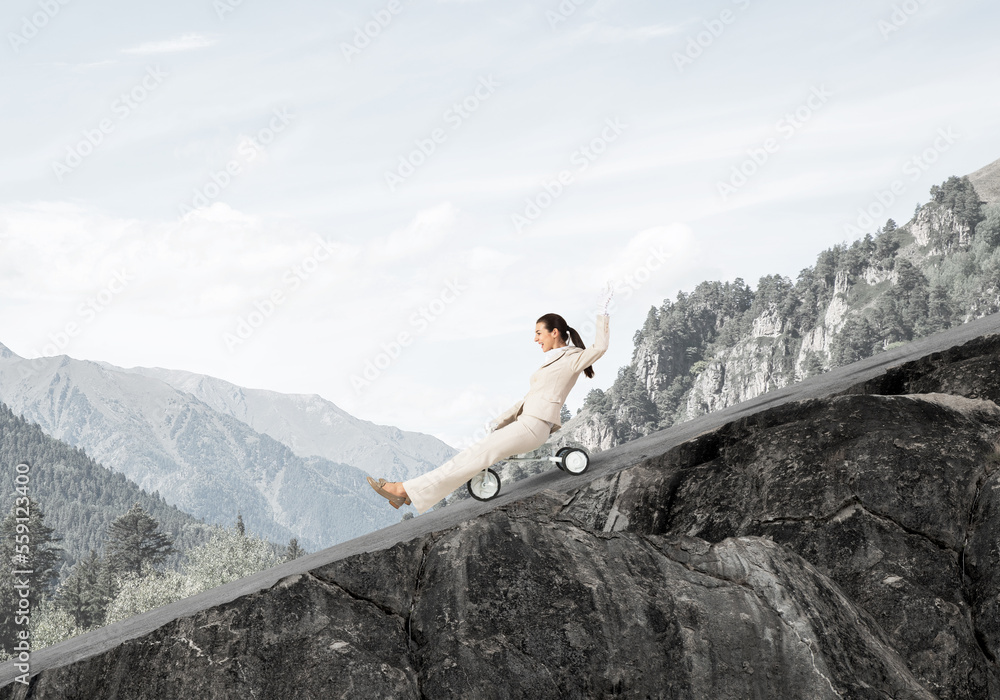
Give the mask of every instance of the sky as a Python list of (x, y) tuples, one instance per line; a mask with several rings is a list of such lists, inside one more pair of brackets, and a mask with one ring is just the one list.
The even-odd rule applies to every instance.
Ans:
[(874, 231), (890, 217), (904, 224), (933, 185), (1000, 159), (997, 23), (1000, 7), (985, 0), (848, 0), (838, 3), (744, 0), (657, 2), (633, 0), (371, 0), (334, 3), (189, 0), (153, 4), (106, 0), (8, 0), (0, 16), (0, 342), (24, 358), (63, 354), (123, 366), (156, 366), (208, 374), (248, 387), (320, 395), (359, 418), (435, 435), (457, 449), (474, 442), (485, 424), (524, 395), (543, 352), (534, 342), (535, 320), (558, 312), (592, 344), (601, 287), (613, 284), (609, 347), (592, 380), (581, 375), (566, 404), (575, 414), (592, 388), (607, 389), (632, 356), (634, 336), (650, 310), (707, 280), (756, 282), (764, 274), (798, 275), (822, 250)]

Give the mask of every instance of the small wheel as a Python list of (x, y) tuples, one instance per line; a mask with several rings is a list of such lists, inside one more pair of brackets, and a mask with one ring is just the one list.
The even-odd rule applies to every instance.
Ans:
[(555, 455), (556, 459), (556, 464), (559, 469), (565, 471), (565, 467), (562, 458), (565, 453), (572, 449), (571, 447), (565, 446), (558, 449)]
[(477, 474), (468, 481), (467, 485), (470, 495), (477, 500), (482, 501), (487, 501), (493, 499), (499, 494), (501, 483), (499, 475), (491, 468)]
[(589, 456), (586, 451), (578, 448), (564, 448), (566, 451), (560, 450), (559, 456), (561, 456), (560, 466), (565, 471), (573, 475), (581, 474), (589, 467)]

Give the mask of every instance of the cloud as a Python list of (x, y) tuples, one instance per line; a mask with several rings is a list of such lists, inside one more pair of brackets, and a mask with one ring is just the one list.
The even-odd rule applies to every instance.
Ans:
[(392, 261), (430, 251), (441, 246), (452, 230), (458, 213), (450, 201), (440, 205), (420, 211), (408, 225), (392, 232), (385, 238), (373, 244), (369, 252), (372, 262)]
[(453, 240), (459, 213), (450, 202), (418, 211), (406, 225), (375, 238), (329, 237), (294, 225), (282, 224), (248, 215), (219, 201), (177, 220), (157, 222), (110, 217), (90, 209), (66, 203), (42, 202), (23, 205), (0, 205), (0, 299), (16, 300), (58, 315), (60, 308), (74, 307), (101, 289), (114, 274), (124, 271), (132, 280), (114, 308), (162, 318), (216, 317), (220, 327), (228, 327), (229, 320), (278, 290), (295, 299), (303, 313), (330, 320), (348, 316), (356, 328), (364, 328), (372, 315), (392, 316), (404, 320), (422, 305), (432, 302), (450, 282), (470, 287), (459, 306), (493, 295), (505, 271), (518, 258), (468, 240)]
[(566, 32), (563, 42), (569, 46), (594, 43), (605, 44), (630, 43), (640, 43), (680, 34), (691, 23), (685, 22), (678, 24), (659, 24), (633, 27), (611, 26), (604, 21), (594, 20), (579, 24), (573, 31)]
[(627, 28), (623, 27), (613, 27), (594, 23), (584, 28), (591, 33), (593, 39), (601, 43), (613, 43), (641, 41), (679, 34), (685, 25), (665, 25), (661, 24), (648, 26)]
[(598, 282), (611, 281), (615, 290), (614, 303), (620, 307), (634, 297), (654, 302), (665, 296), (673, 285), (678, 273), (691, 263), (697, 254), (696, 240), (690, 228), (682, 223), (652, 227), (638, 232), (606, 263), (595, 266), (590, 278), (594, 280), (594, 298), (598, 298)]
[(122, 50), (123, 53), (142, 54), (168, 53), (195, 50), (208, 47), (217, 43), (218, 39), (207, 37), (198, 33), (189, 33), (176, 38), (163, 41), (147, 42), (134, 47)]

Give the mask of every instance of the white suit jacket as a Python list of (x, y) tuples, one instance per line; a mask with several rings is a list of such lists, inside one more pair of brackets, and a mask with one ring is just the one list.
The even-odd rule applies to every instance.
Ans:
[(497, 420), (498, 429), (514, 421), (521, 414), (536, 417), (554, 424), (549, 431), (551, 435), (561, 427), (560, 416), (561, 408), (583, 370), (605, 354), (608, 348), (609, 326), (609, 315), (597, 315), (596, 336), (594, 344), (585, 349), (570, 346), (535, 371), (530, 378), (530, 387), (526, 396), (501, 415)]

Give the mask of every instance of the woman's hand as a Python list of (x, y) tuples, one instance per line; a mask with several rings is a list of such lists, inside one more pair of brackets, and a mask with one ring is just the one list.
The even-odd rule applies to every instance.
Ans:
[(598, 314), (603, 315), (608, 315), (608, 310), (614, 291), (612, 283), (608, 281), (602, 290), (598, 301), (597, 310)]

